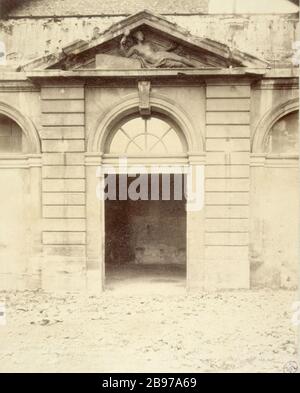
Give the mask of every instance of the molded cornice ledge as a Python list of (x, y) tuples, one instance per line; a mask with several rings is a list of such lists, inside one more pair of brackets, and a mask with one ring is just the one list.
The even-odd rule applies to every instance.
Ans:
[(58, 78), (65, 78), (69, 79), (74, 78), (93, 78), (114, 77), (155, 76), (210, 76), (208, 75), (214, 76), (255, 75), (262, 76), (265, 78), (292, 78), (299, 77), (299, 68), (291, 68), (273, 69), (240, 67), (233, 68), (227, 68), (183, 69), (149, 69), (127, 70), (76, 70), (72, 71), (50, 70), (46, 70), (23, 72), (18, 72), (13, 70), (7, 71), (0, 71), (0, 81), (25, 81), (29, 79)]
[(54, 70), (44, 71), (35, 71), (26, 73), (27, 78), (34, 80), (52, 78), (64, 78), (68, 79), (73, 78), (103, 78), (118, 77), (122, 78), (135, 77), (156, 77), (173, 76), (177, 77), (194, 76), (249, 76), (262, 76), (266, 73), (266, 69), (254, 69), (242, 67), (238, 67), (236, 68), (217, 68), (195, 69), (148, 69), (126, 70), (87, 70), (65, 71)]

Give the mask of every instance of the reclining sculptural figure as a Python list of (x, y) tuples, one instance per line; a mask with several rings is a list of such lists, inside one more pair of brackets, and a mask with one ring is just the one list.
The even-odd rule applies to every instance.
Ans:
[(131, 35), (130, 30), (124, 34), (121, 40), (120, 45), (122, 53), (125, 57), (130, 58), (134, 58), (138, 59), (141, 63), (142, 68), (195, 68), (196, 64), (192, 61), (171, 51), (175, 47), (173, 46), (167, 50), (158, 50), (154, 49), (151, 43), (146, 42), (144, 34), (142, 31), (137, 31)]

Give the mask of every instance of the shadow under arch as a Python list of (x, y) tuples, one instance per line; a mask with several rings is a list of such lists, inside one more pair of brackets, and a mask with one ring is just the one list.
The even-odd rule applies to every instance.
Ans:
[[(139, 98), (137, 94), (131, 94), (123, 98), (118, 104), (113, 106), (100, 117), (95, 128), (91, 132), (87, 144), (87, 152), (95, 152), (104, 153), (107, 141), (109, 140), (109, 136), (116, 126), (125, 118), (136, 113), (139, 113)], [(203, 135), (202, 133), (201, 138), (196, 138), (196, 134), (194, 126), (186, 113), (177, 103), (162, 95), (152, 94), (150, 102), (152, 110), (157, 114), (160, 114), (174, 122), (183, 134), (186, 140), (187, 148), (188, 152), (197, 152), (202, 153), (204, 150)]]
[(253, 139), (252, 148), (252, 153), (264, 153), (267, 139), (269, 133), (276, 122), (286, 115), (299, 110), (299, 98), (295, 98), (287, 101), (271, 109), (267, 112), (265, 114), (261, 119), (256, 128)]
[(22, 114), (19, 110), (4, 102), (0, 102), (0, 113), (6, 116), (17, 123), (26, 137), (28, 144), (28, 153), (40, 154), (41, 148), (40, 139), (37, 131), (32, 121)]

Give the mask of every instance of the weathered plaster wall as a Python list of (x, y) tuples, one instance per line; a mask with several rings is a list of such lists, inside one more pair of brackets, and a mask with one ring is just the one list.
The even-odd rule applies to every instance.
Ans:
[(0, 199), (0, 219), (1, 223), (0, 228), (0, 289), (9, 287), (13, 288), (17, 288), (18, 284), (21, 284), (21, 279), (24, 279), (23, 288), (26, 280), (25, 276), (28, 264), (29, 252), (28, 248), (29, 246), (28, 239), (30, 223), (26, 211), (26, 200), (29, 192), (28, 175), (28, 171), (24, 169), (6, 169), (0, 168), (0, 182), (1, 186)]
[[(13, 152), (10, 157), (6, 151), (0, 154), (0, 182), (1, 186), (0, 201), (0, 288), (21, 289), (37, 289), (40, 285), (40, 267), (42, 251), (41, 242), (41, 177), (40, 168), (33, 163), (21, 152)], [(34, 124), (38, 131), (40, 122), (40, 100), (38, 91), (24, 91), (16, 92), (14, 85), (4, 88), (1, 83), (0, 92), (0, 102), (13, 108), (20, 112)], [(23, 144), (29, 147), (28, 140)], [(28, 153), (32, 153), (29, 149)]]
[(251, 273), (251, 282), (253, 286), (293, 288), (297, 286), (297, 276), (299, 256), (299, 251), (297, 245), (299, 241), (299, 172), (297, 166), (297, 162), (295, 162), (293, 167), (267, 167), (263, 168), (259, 167), (255, 167), (251, 169), (251, 186), (252, 196), (250, 205), (251, 209), (250, 251)]
[(234, 0), (209, 0), (209, 13), (280, 13), (288, 13), (297, 12), (298, 7), (295, 2), (287, 0), (264, 0), (256, 1)]
[[(251, 170), (251, 196), (250, 207), (251, 211), (250, 230), (250, 246), (251, 280), (253, 286), (267, 286), (292, 288), (296, 286), (296, 273), (299, 257), (299, 251), (297, 246), (299, 235), (298, 213), (299, 209), (299, 180), (298, 161), (286, 155), (265, 159), (265, 149), (255, 143), (252, 148), (254, 154), (261, 153), (263, 158), (253, 159)], [(298, 98), (299, 92), (296, 82), (289, 82), (289, 86), (284, 87), (284, 81), (281, 81), (281, 86), (274, 86), (272, 81), (266, 81), (252, 89), (251, 108), (251, 123), (252, 143), (258, 130), (261, 134), (271, 125), (267, 123), (258, 129), (263, 117), (271, 111)], [(294, 107), (297, 108), (297, 101), (295, 101)], [(282, 152), (286, 151), (283, 146)]]
[(126, 14), (126, 15), (138, 12), (144, 9), (148, 9), (156, 13), (197, 13), (206, 12), (208, 8), (208, 0), (165, 0), (161, 1), (157, 0), (128, 0), (124, 1), (112, 0), (108, 1), (98, 0), (79, 0), (75, 1), (69, 0), (52, 0), (51, 2), (43, 0), (28, 0), (23, 2), (20, 6), (10, 12), (10, 15), (20, 16), (37, 15), (44, 15), (48, 16), (59, 15), (88, 15), (111, 14)]
[[(292, 44), (297, 38), (297, 32), (298, 18), (297, 14), (277, 15), (225, 15), (197, 15), (181, 16), (171, 15), (166, 18), (187, 29), (194, 35), (207, 37), (229, 45), (231, 49), (238, 49), (267, 60), (274, 66), (279, 66), (283, 63), (290, 63), (289, 59), (292, 54)], [(112, 24), (122, 20), (125, 16), (94, 16), (96, 17), (44, 18), (35, 19), (29, 18), (12, 19), (0, 22), (0, 40), (6, 44), (7, 64), (19, 64), (40, 56), (54, 52), (77, 39), (87, 40), (109, 28)]]
[(121, 13), (128, 14), (137, 12), (145, 8), (157, 13), (213, 13), (286, 13), (297, 12), (298, 8), (295, 1), (283, 0), (264, 0), (256, 1), (234, 0), (188, 0), (184, 1), (178, 0), (129, 0), (122, 2), (115, 0), (108, 1), (96, 0), (79, 0), (75, 2), (71, 0), (52, 0), (50, 3), (45, 0), (3, 0), (9, 9), (11, 15), (19, 16), (38, 15), (88, 15), (111, 14)]

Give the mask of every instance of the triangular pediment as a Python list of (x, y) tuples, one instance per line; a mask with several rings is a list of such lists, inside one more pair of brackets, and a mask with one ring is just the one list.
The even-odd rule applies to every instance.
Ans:
[(160, 16), (155, 15), (148, 11), (142, 11), (123, 20), (113, 25), (107, 30), (102, 33), (98, 32), (88, 41), (78, 40), (70, 44), (59, 51), (37, 59), (20, 67), (22, 71), (55, 69), (66, 70), (85, 69), (102, 70), (152, 68), (224, 68), (235, 67), (266, 68), (268, 63), (255, 57), (237, 50), (233, 51), (226, 45), (207, 38), (195, 37), (186, 30)]

